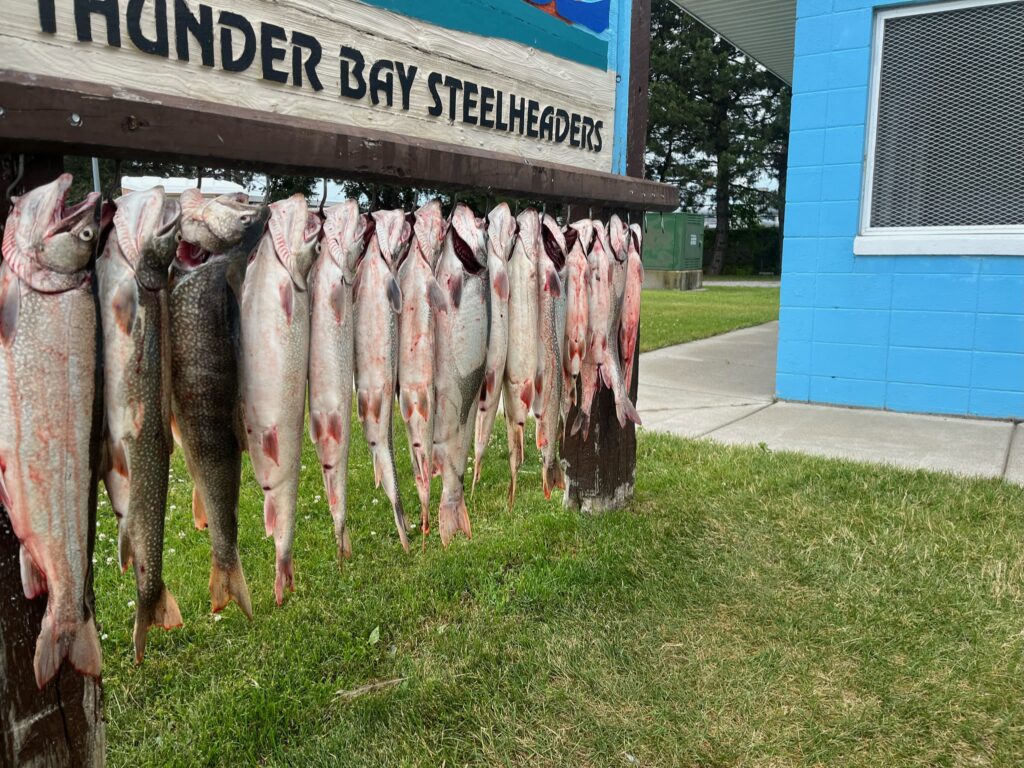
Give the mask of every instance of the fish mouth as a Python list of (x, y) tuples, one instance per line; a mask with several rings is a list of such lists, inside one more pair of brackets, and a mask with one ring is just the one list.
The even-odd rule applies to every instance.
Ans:
[(559, 272), (565, 265), (566, 258), (561, 246), (551, 228), (545, 225), (542, 231), (542, 237), (545, 250), (548, 256), (554, 264)]
[(178, 244), (175, 260), (183, 267), (187, 269), (194, 269), (206, 263), (210, 257), (210, 253), (204, 250), (197, 245), (184, 240), (181, 240)]
[(571, 227), (565, 230), (564, 234), (566, 242), (566, 250), (571, 251), (580, 239), (580, 233)]
[(66, 184), (62, 181), (54, 209), (52, 223), (45, 233), (44, 238), (48, 239), (60, 234), (73, 231), (90, 218), (95, 219), (95, 212), (101, 196), (99, 192), (90, 192), (83, 201), (75, 205), (69, 205), (65, 202), (70, 185), (70, 178)]
[(175, 200), (165, 199), (163, 206), (161, 221), (161, 225), (157, 231), (157, 236), (162, 238), (169, 236), (180, 223), (181, 211), (180, 204)]
[(451, 231), (454, 252), (464, 269), (469, 273), (475, 275), (480, 273), (484, 268), (478, 261), (472, 248), (462, 237), (454, 226)]

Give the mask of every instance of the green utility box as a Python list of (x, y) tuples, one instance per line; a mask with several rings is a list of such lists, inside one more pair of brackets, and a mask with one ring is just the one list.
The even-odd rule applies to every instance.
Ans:
[(704, 216), (693, 213), (649, 213), (646, 217), (646, 231), (643, 247), (643, 258), (645, 269), (678, 271), (701, 270), (703, 262), (704, 236)]

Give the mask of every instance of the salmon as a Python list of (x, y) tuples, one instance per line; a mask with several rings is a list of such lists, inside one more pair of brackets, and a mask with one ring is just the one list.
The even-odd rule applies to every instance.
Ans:
[(516, 221), (506, 203), (501, 203), (489, 213), (487, 233), (487, 267), (490, 295), (490, 319), (485, 374), (476, 417), (473, 486), (474, 491), (480, 476), (483, 458), (494, 426), (503, 383), (508, 349), (509, 277), (507, 265), (512, 249), (517, 227)]
[(476, 218), (468, 206), (460, 204), (455, 208), (435, 275), (449, 309), (436, 315), (434, 461), (442, 476), (442, 493), (438, 515), (438, 526), (442, 544), (446, 547), (459, 530), (470, 538), (471, 527), (464, 496), (464, 476), (472, 439), (472, 424), (484, 378), (487, 357), (490, 295), (486, 265), (484, 222)]
[(398, 279), (403, 302), (399, 322), (398, 380), (400, 411), (406, 426), (412, 465), (420, 502), (421, 530), (425, 538), (430, 529), (429, 509), (432, 472), (434, 406), (433, 385), (434, 380), (435, 314), (447, 310), (446, 302), (433, 273), (447, 228), (440, 203), (435, 200), (425, 204), (416, 212), (411, 246), (398, 268)]
[(358, 203), (349, 200), (325, 210), (321, 248), (310, 274), (311, 318), (309, 381), (310, 434), (319, 458), (328, 504), (333, 520), (339, 565), (352, 554), (350, 539), (346, 526), (348, 473), (355, 348), (353, 305), (353, 285), (357, 261), (365, 247), (367, 235), (372, 232), (372, 220), (359, 212)]
[(166, 197), (163, 186), (124, 195), (115, 202), (114, 229), (96, 265), (103, 344), (107, 455), (105, 483), (118, 524), (118, 556), (122, 572), (132, 565), (136, 582), (136, 613), (133, 637), (136, 664), (143, 660), (149, 627), (156, 625), (170, 630), (183, 624), (177, 603), (161, 578), (170, 457), (173, 447), (170, 430), (171, 388), (168, 294), (168, 269), (178, 246), (180, 205)]
[(628, 420), (640, 425), (641, 420), (629, 398), (622, 367), (619, 346), (619, 334), (627, 280), (627, 264), (628, 242), (630, 238), (629, 230), (617, 215), (612, 215), (608, 228), (609, 242), (611, 246), (609, 262), (611, 279), (611, 308), (607, 333), (608, 351), (601, 373), (604, 384), (613, 392), (617, 419), (621, 427), (625, 426)]
[(537, 420), (536, 443), (542, 455), (542, 481), (545, 498), (550, 499), (553, 488), (566, 488), (558, 454), (559, 430), (564, 382), (563, 350), (565, 334), (565, 307), (563, 285), (566, 260), (566, 243), (564, 235), (554, 218), (545, 214), (542, 219), (542, 243), (538, 273), (539, 339), (538, 356), (538, 372), (536, 376), (534, 410)]
[(394, 270), (408, 247), (413, 230), (402, 210), (374, 212), (374, 231), (367, 248), (357, 267), (353, 293), (355, 326), (355, 368), (358, 414), (373, 461), (375, 484), (379, 489), (382, 484), (392, 506), (395, 523), (403, 549), (409, 551), (408, 532), (410, 528), (405, 516), (397, 478), (392, 436), (393, 404), (395, 399), (398, 369), (398, 317), (402, 309), (402, 295)]
[(611, 247), (604, 223), (594, 219), (592, 223), (594, 234), (588, 257), (589, 284), (588, 288), (589, 340), (581, 371), (580, 402), (576, 418), (571, 431), (573, 435), (583, 429), (584, 439), (588, 437), (592, 406), (606, 371), (602, 372), (608, 357), (608, 338), (612, 309), (612, 295), (610, 253)]
[(47, 594), (47, 605), (35, 646), (34, 675), (40, 689), (54, 677), (65, 658), (82, 674), (100, 676), (101, 652), (94, 618), (85, 600), (90, 566), (93, 425), (97, 393), (97, 312), (90, 266), (100, 231), (95, 212), (99, 194), (90, 194), (80, 205), (69, 206), (64, 202), (73, 177), (64, 173), (53, 182), (33, 189), (15, 201), (4, 231), (0, 269), (0, 503), (6, 507), (19, 544), (23, 593), (30, 599)]
[(264, 493), (264, 520), (266, 533), (274, 539), (276, 553), (275, 600), (282, 605), (285, 590), (295, 591), (292, 553), (303, 436), (310, 339), (310, 303), (307, 279), (321, 231), (321, 222), (300, 193), (271, 204), (267, 230), (251, 258), (242, 289), (241, 312), (242, 366), (242, 397), (249, 451), (256, 477)]
[(503, 398), (507, 430), (511, 479), (508, 497), (510, 508), (514, 502), (518, 470), (525, 459), (525, 424), (534, 402), (534, 390), (538, 361), (539, 309), (537, 283), (541, 244), (541, 224), (538, 212), (531, 208), (521, 212), (517, 218), (518, 231), (508, 265), (509, 285), (509, 338), (503, 389)]
[[(238, 509), (243, 451), (246, 447), (240, 380), (241, 333), (240, 300), (247, 260), (266, 223), (267, 208), (247, 204), (239, 196), (225, 196), (201, 202), (198, 190), (186, 190), (182, 195), (182, 240), (171, 268), (170, 291), (170, 354), (172, 374), (172, 416), (188, 470), (193, 482), (192, 511), (196, 526), (209, 530), (211, 549), (209, 588), (212, 612), (218, 613), (234, 600), (247, 618), (252, 618), (251, 598), (238, 551)], [(203, 249), (202, 244), (223, 250), (214, 253)], [(211, 225), (221, 234), (212, 236)]]
[(644, 275), (641, 253), (642, 231), (638, 223), (630, 226), (630, 232), (627, 256), (626, 280), (619, 332), (619, 346), (621, 354), (625, 389), (627, 394), (632, 391), (631, 386), (639, 329), (641, 297)]
[(592, 222), (588, 219), (583, 219), (572, 224), (565, 232), (566, 242), (568, 249), (566, 268), (566, 293), (567, 305), (566, 314), (565, 357), (570, 386), (565, 394), (568, 403), (575, 403), (577, 385), (586, 352), (589, 327), (588, 281), (589, 280), (587, 257), (594, 234)]

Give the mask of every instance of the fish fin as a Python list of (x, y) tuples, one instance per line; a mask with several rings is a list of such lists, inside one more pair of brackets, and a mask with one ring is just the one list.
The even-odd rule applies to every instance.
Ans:
[(357, 393), (357, 414), (360, 421), (365, 421), (367, 411), (368, 399), (368, 390), (359, 390)]
[(411, 394), (408, 389), (403, 389), (400, 393), (399, 399), (400, 403), (400, 407), (403, 419), (408, 423), (412, 418), (414, 410), (414, 405)]
[(346, 416), (350, 417), (350, 413), (343, 416), (340, 412), (336, 411), (329, 414), (328, 418), (327, 433), (334, 441), (340, 444), (342, 439), (342, 433), (344, 425), (343, 420)]
[(391, 306), (392, 311), (396, 314), (400, 314), (402, 309), (403, 299), (398, 281), (391, 275), (388, 280), (386, 288), (388, 300)]
[(332, 290), (330, 296), (331, 306), (336, 322), (340, 324), (346, 316), (346, 295), (343, 282), (339, 280)]
[(503, 301), (508, 301), (510, 293), (509, 281), (507, 272), (501, 271), (494, 277), (493, 284), (494, 289), (498, 297)]
[(101, 669), (101, 652), (99, 640), (94, 618), (90, 617), (87, 621), (80, 625), (73, 639), (68, 656), (74, 668), (82, 674), (98, 677)]
[(379, 389), (369, 391), (368, 411), (367, 416), (376, 422), (380, 422), (383, 399), (383, 392)]
[(599, 366), (600, 376), (601, 381), (603, 382), (606, 388), (613, 389), (613, 382), (610, 367), (606, 364)]
[(0, 502), (9, 512), (13, 506), (11, 499), (5, 485), (3, 474), (5, 467), (2, 457), (0, 457)]
[(110, 452), (109, 457), (111, 470), (126, 478), (129, 476), (129, 468), (126, 454), (122, 443), (119, 441), (109, 445)]
[(117, 326), (125, 335), (130, 335), (134, 327), (137, 316), (139, 300), (137, 282), (133, 279), (123, 281), (116, 291), (112, 299), (112, 308)]
[(37, 566), (25, 546), (21, 545), (19, 549), (20, 572), (24, 595), (30, 600), (47, 593), (48, 589), (45, 575)]
[(570, 435), (575, 436), (584, 426), (589, 420), (582, 410), (578, 410), (572, 427), (570, 431)]
[(431, 398), (426, 388), (421, 388), (418, 393), (416, 405), (416, 409), (424, 419), (430, 419)]
[(170, 428), (172, 439), (179, 447), (182, 446), (182, 438), (176, 417), (172, 414), (170, 418)]
[(549, 441), (542, 421), (538, 421), (535, 436), (536, 447), (539, 449), (543, 449), (548, 445)]
[(471, 526), (464, 497), (460, 495), (458, 499), (454, 501), (449, 500), (442, 503), (439, 508), (438, 519), (438, 526), (442, 545), (446, 548), (458, 532), (463, 532), (467, 538), (472, 538)]
[(133, 559), (133, 548), (131, 544), (131, 540), (123, 521), (119, 520), (117, 545), (118, 549), (118, 562), (123, 574), (132, 563)]
[(267, 492), (265, 496), (264, 507), (264, 513), (265, 533), (268, 537), (273, 535), (276, 527), (277, 511), (271, 495)]
[(192, 510), (195, 528), (201, 530), (208, 528), (208, 517), (205, 502), (198, 486), (194, 486), (192, 497)]
[(278, 555), (276, 561), (276, 570), (274, 590), (276, 604), (279, 606), (283, 604), (284, 594), (285, 589), (294, 593), (295, 589), (294, 582), (294, 571), (292, 558), (289, 556), (286, 558)]
[(534, 391), (535, 395), (533, 401), (533, 412), (536, 417), (543, 415), (543, 374), (539, 372), (535, 375), (534, 382)]
[(452, 301), (452, 305), (456, 310), (460, 308), (463, 286), (463, 279), (461, 273), (449, 277), (449, 290)]
[(289, 278), (288, 280), (282, 280), (279, 286), (279, 297), (282, 309), (289, 324), (292, 322), (294, 310), (294, 287), (292, 282)]
[(233, 600), (237, 603), (240, 609), (249, 620), (253, 619), (253, 614), (250, 594), (241, 564), (237, 562), (232, 568), (222, 568), (217, 563), (212, 563), (209, 585), (212, 613), (218, 613), (222, 610)]
[(68, 657), (76, 670), (83, 674), (99, 677), (101, 669), (101, 650), (94, 620), (92, 617), (76, 626), (74, 630), (58, 633), (55, 627), (53, 614), (48, 610), (44, 615), (36, 646), (34, 658), (34, 669), (37, 685), (41, 689), (52, 679), (59, 669), (64, 658)]
[(261, 442), (261, 447), (265, 456), (279, 466), (279, 449), (278, 430), (276, 425), (263, 432)]
[(553, 488), (558, 488), (564, 491), (566, 486), (564, 478), (560, 464), (556, 461), (549, 465), (546, 462), (542, 467), (542, 473), (543, 491), (546, 499), (550, 500)]
[(471, 488), (471, 497), (475, 497), (475, 489), (480, 479), (483, 455), (483, 451), (477, 450), (474, 460), (474, 469)]
[(340, 533), (336, 532), (336, 540), (338, 544), (337, 551), (339, 566), (340, 568), (345, 560), (351, 560), (352, 556), (352, 548), (349, 531), (346, 527), (342, 526)]
[(432, 455), (431, 459), (432, 463), (432, 477), (440, 476), (443, 468), (443, 451), (439, 446), (435, 445), (432, 450)]
[(432, 308), (436, 312), (448, 312), (448, 302), (442, 289), (435, 279), (430, 281), (428, 287), (428, 300)]
[(520, 398), (528, 410), (531, 408), (534, 397), (534, 384), (532, 380), (524, 382), (520, 394)]
[(553, 267), (546, 272), (543, 289), (553, 296), (555, 298), (559, 298), (562, 292), (561, 285), (557, 272)]
[(320, 412), (314, 412), (310, 411), (310, 435), (311, 439), (314, 444), (319, 444), (321, 436), (324, 434), (324, 429), (322, 421), (322, 416)]
[(623, 401), (623, 408), (627, 419), (636, 425), (642, 426), (642, 421), (633, 403), (632, 403), (627, 396)]
[(141, 606), (137, 608), (133, 636), (136, 664), (140, 664), (143, 660), (148, 632), (152, 626), (157, 626), (167, 629), (179, 628), (183, 623), (181, 614), (175, 599), (167, 588), (163, 586), (160, 596), (148, 617), (143, 614)]
[(10, 346), (15, 335), (20, 309), (20, 287), (12, 277), (5, 284), (3, 290), (0, 294), (0, 341), (5, 346)]
[(491, 397), (495, 395), (497, 384), (497, 373), (493, 368), (486, 371), (484, 379), (483, 388), (484, 396), (481, 401), (481, 410), (484, 406), (484, 402), (490, 402)]

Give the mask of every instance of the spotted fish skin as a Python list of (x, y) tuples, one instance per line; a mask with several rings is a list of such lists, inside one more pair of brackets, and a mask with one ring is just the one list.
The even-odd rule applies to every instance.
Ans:
[(15, 535), (21, 543), (21, 576), (24, 593), (30, 599), (47, 593), (47, 603), (35, 649), (34, 676), (40, 689), (52, 679), (66, 657), (81, 674), (100, 675), (101, 652), (94, 619), (85, 599), (91, 552), (90, 496), (93, 491), (93, 432), (97, 390), (98, 319), (89, 263), (95, 251), (99, 227), (94, 212), (99, 196), (93, 193), (79, 206), (64, 205), (73, 178), (65, 173), (52, 183), (36, 188), (17, 199), (5, 226), (0, 269), (0, 500), (7, 509)]
[(537, 277), (541, 246), (540, 217), (536, 209), (528, 208), (517, 216), (518, 230), (508, 268), (510, 293), (509, 304), (509, 337), (502, 399), (504, 407), (508, 439), (511, 480), (508, 497), (510, 506), (514, 503), (518, 471), (525, 458), (525, 424), (533, 406), (535, 380), (538, 362), (539, 306), (538, 302)]
[(398, 317), (402, 309), (402, 295), (394, 270), (409, 244), (413, 230), (402, 210), (374, 212), (374, 230), (366, 250), (357, 267), (353, 296), (355, 324), (355, 368), (358, 415), (372, 456), (376, 487), (383, 486), (391, 504), (395, 523), (403, 549), (409, 551), (408, 532), (411, 528), (405, 516), (398, 484), (392, 437), (393, 410), (398, 372)]
[(490, 297), (490, 319), (485, 374), (476, 417), (473, 489), (479, 480), (484, 456), (495, 422), (504, 379), (509, 340), (509, 302), (510, 294), (508, 270), (508, 261), (512, 250), (517, 227), (516, 221), (507, 203), (501, 203), (488, 214), (487, 242), (487, 268)]
[(156, 625), (170, 630), (183, 624), (176, 601), (163, 582), (162, 569), (169, 463), (173, 446), (170, 430), (171, 382), (167, 283), (168, 269), (176, 251), (180, 212), (178, 202), (167, 199), (162, 186), (132, 193), (117, 199), (114, 229), (96, 266), (103, 340), (104, 380), (108, 463), (104, 479), (118, 524), (118, 554), (122, 570), (133, 567), (137, 591), (134, 642), (136, 664), (143, 660), (149, 627)]
[(545, 497), (550, 499), (553, 488), (566, 488), (558, 456), (559, 428), (561, 417), (564, 381), (563, 349), (565, 334), (565, 316), (566, 306), (564, 290), (566, 255), (566, 242), (561, 229), (552, 217), (545, 215), (542, 220), (542, 244), (538, 274), (539, 332), (538, 369), (534, 407), (537, 418), (536, 443), (542, 454), (542, 481)]
[(292, 555), (303, 434), (309, 357), (310, 303), (307, 281), (322, 227), (319, 218), (309, 210), (305, 198), (299, 194), (271, 204), (267, 229), (250, 261), (242, 289), (241, 312), (242, 363), (242, 396), (249, 451), (257, 480), (264, 492), (264, 520), (266, 533), (274, 539), (276, 555), (275, 600), (282, 605), (285, 590), (295, 591)]
[(317, 451), (334, 526), (339, 564), (352, 556), (350, 537), (346, 526), (347, 506), (347, 482), (351, 428), (351, 408), (354, 378), (354, 342), (353, 285), (357, 261), (365, 247), (365, 236), (373, 230), (370, 217), (361, 214), (356, 201), (345, 201), (326, 210), (321, 248), (310, 274), (310, 293), (312, 302), (309, 371), (310, 434)]
[(440, 538), (445, 547), (459, 531), (471, 537), (471, 526), (465, 502), (464, 477), (473, 435), (472, 426), (485, 371), (487, 354), (490, 292), (487, 277), (483, 221), (477, 220), (470, 207), (459, 203), (452, 215), (452, 220), (435, 275), (450, 309), (436, 316), (434, 463), (442, 475), (442, 493), (438, 516)]
[[(247, 617), (252, 618), (251, 600), (238, 549), (238, 507), (241, 479), (242, 454), (246, 447), (241, 400), (240, 366), (241, 344), (240, 296), (248, 257), (265, 224), (267, 208), (243, 203), (236, 196), (211, 200), (206, 204), (220, 212), (211, 216), (225, 235), (212, 242), (201, 224), (203, 209), (192, 207), (192, 219), (183, 214), (182, 227), (183, 239), (171, 268), (170, 291), (170, 345), (172, 376), (172, 412), (179, 440), (193, 484), (193, 514), (198, 528), (208, 527), (211, 546), (211, 570), (209, 584), (212, 612), (221, 612), (233, 599)], [(203, 242), (226, 249), (215, 254), (202, 249)]]
[(429, 201), (416, 212), (410, 249), (398, 267), (398, 277), (402, 298), (402, 307), (399, 319), (398, 383), (400, 412), (406, 424), (411, 460), (420, 502), (421, 530), (425, 538), (430, 529), (429, 509), (432, 468), (434, 418), (434, 380), (435, 313), (447, 311), (447, 305), (433, 273), (447, 229), (439, 201)]

